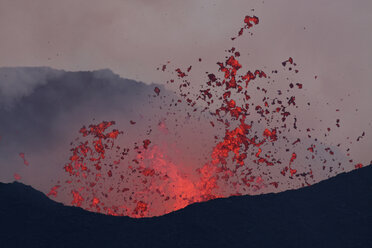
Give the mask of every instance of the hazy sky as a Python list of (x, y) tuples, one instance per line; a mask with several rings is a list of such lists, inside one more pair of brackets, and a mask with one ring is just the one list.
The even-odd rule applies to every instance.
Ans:
[[(323, 126), (334, 125), (335, 114), (333, 109), (340, 108), (342, 112), (344, 131), (334, 138), (334, 144), (339, 141), (346, 142), (344, 138), (349, 135), (353, 141), (364, 130), (367, 136), (354, 149), (363, 161), (370, 161), (372, 106), (370, 98), (372, 94), (372, 50), (370, 44), (372, 44), (372, 1), (368, 0), (351, 1), (347, 0), (312, 1), (304, 0), (271, 0), (259, 1), (237, 0), (228, 1), (216, 0), (194, 0), (186, 1), (164, 0), (63, 0), (0, 0), (0, 66), (48, 66), (59, 69), (72, 70), (88, 70), (109, 68), (123, 77), (142, 81), (162, 83), (170, 76), (155, 70), (159, 66), (169, 60), (176, 66), (187, 66), (195, 63), (199, 57), (203, 58), (201, 65), (205, 70), (216, 70), (215, 62), (224, 58), (224, 50), (236, 46), (243, 55), (241, 61), (254, 68), (281, 68), (281, 63), (291, 55), (299, 66), (301, 73), (299, 79), (304, 83), (306, 94), (315, 102), (309, 116), (303, 116), (302, 121), (312, 121), (315, 117), (323, 120)], [(259, 16), (260, 24), (252, 29), (254, 36), (247, 35), (236, 41), (232, 42), (229, 37), (235, 36), (246, 14)], [(194, 81), (198, 82), (199, 77), (193, 77)]]
[[(229, 38), (237, 33), (245, 15), (254, 14), (260, 18), (260, 24), (254, 30), (254, 38), (244, 38), (239, 44), (241, 49), (249, 52), (257, 65), (274, 63), (292, 55), (300, 65), (313, 73), (324, 74), (326, 69), (331, 73), (337, 68), (341, 73), (357, 72), (361, 80), (370, 79), (371, 72), (366, 69), (372, 67), (372, 51), (369, 46), (372, 42), (372, 34), (369, 30), (372, 23), (372, 2), (368, 0), (351, 1), (347, 0), (312, 1), (302, 0), (273, 0), (269, 1), (235, 0), (230, 1), (214, 0), (192, 0), (188, 1), (168, 0), (63, 0), (0, 0), (0, 28), (2, 37), (0, 43), (0, 66), (48, 66), (71, 70), (84, 70), (109, 68), (127, 78), (138, 79), (145, 82), (157, 81), (161, 84), (162, 78), (155, 69), (158, 65), (170, 60), (185, 66), (200, 57), (214, 61), (212, 56), (221, 57), (223, 50), (231, 47)], [(348, 72), (341, 71), (348, 68)]]

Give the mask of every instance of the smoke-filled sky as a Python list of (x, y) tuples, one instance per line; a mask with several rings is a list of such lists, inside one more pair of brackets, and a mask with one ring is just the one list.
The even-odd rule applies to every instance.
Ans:
[[(190, 1), (158, 0), (116, 0), (100, 1), (68, 0), (64, 1), (50, 0), (0, 0), (0, 66), (48, 66), (59, 69), (74, 70), (88, 70), (109, 68), (123, 77), (148, 82), (164, 83), (168, 76), (158, 72), (155, 68), (169, 61), (179, 66), (193, 64), (199, 57), (203, 58), (205, 71), (215, 69), (215, 61), (224, 57), (223, 51), (234, 45), (242, 52), (250, 55), (241, 59), (250, 66), (273, 68), (280, 66), (280, 62), (291, 55), (301, 68), (301, 80), (307, 83), (308, 94), (314, 99), (318, 99), (319, 106), (312, 108), (319, 118), (329, 116), (329, 110), (322, 108), (327, 102), (333, 103), (342, 109), (348, 116), (343, 123), (354, 137), (359, 129), (371, 129), (372, 105), (369, 98), (372, 94), (371, 80), (372, 76), (372, 32), (369, 32), (372, 22), (372, 2), (368, 0), (349, 1), (343, 0), (321, 1), (292, 0), (250, 1), (243, 0), (225, 1), (220, 0)], [(260, 25), (255, 28), (254, 35), (231, 43), (229, 38), (236, 34), (242, 19), (246, 14), (254, 14), (260, 18)], [(366, 159), (372, 143), (364, 143), (364, 148), (360, 148), (360, 156)], [(194, 77), (194, 84), (199, 82), (201, 77)], [(314, 80), (316, 74), (318, 79)]]
[[(179, 67), (184, 71), (193, 64), (188, 80), (192, 83), (191, 93), (197, 94), (200, 86), (208, 81), (205, 72), (218, 72), (217, 61), (224, 61), (227, 49), (234, 47), (241, 53), (239, 61), (251, 70), (260, 69), (268, 72), (279, 70), (273, 89), (287, 91), (290, 81), (303, 83), (303, 91), (295, 97), (299, 108), (293, 110), (292, 114), (298, 117), (298, 126), (314, 128), (313, 138), (318, 138), (317, 147), (332, 147), (341, 162), (352, 158), (354, 163), (369, 164), (371, 160), (370, 151), (372, 147), (372, 106), (371, 102), (372, 90), (372, 31), (372, 2), (368, 0), (351, 1), (345, 0), (320, 1), (292, 0), (249, 1), (195, 0), (186, 1), (158, 0), (64, 0), (0, 0), (0, 67), (7, 67), (0, 70), (0, 138), (0, 163), (0, 181), (10, 181), (13, 175), (13, 163), (24, 166), (17, 153), (22, 152), (40, 168), (27, 172), (23, 170), (25, 183), (38, 184), (45, 192), (48, 179), (55, 176), (68, 155), (68, 145), (82, 125), (88, 125), (92, 119), (116, 120), (121, 128), (130, 128), (129, 119), (135, 118), (144, 131), (147, 123), (157, 126), (165, 115), (169, 118), (169, 111), (165, 106), (174, 104), (169, 97), (179, 97), (161, 87), (164, 98), (153, 100), (153, 82), (171, 90), (176, 90), (165, 82), (176, 75), (174, 69)], [(209, 149), (214, 138), (210, 133), (209, 117), (188, 117), (185, 111), (181, 111), (178, 117), (185, 120), (196, 118), (185, 130), (174, 122), (175, 133), (184, 131), (181, 148), (199, 151), (198, 160), (205, 156), (201, 149), (191, 143), (199, 137), (199, 147)], [(238, 39), (231, 40), (238, 32), (246, 15), (258, 16), (260, 20), (258, 25)], [(295, 60), (299, 73), (288, 77), (281, 63), (291, 57)], [(76, 74), (63, 71), (90, 71), (108, 68), (123, 78), (106, 71)], [(10, 69), (9, 67), (40, 66), (58, 69), (38, 68)], [(203, 135), (195, 134), (193, 124), (206, 131)], [(165, 73), (158, 69), (165, 64), (171, 73)], [(327, 127), (332, 127), (332, 133), (323, 135)], [(45, 173), (43, 181), (36, 178), (39, 173)], [(340, 119), (341, 128), (335, 128), (336, 119)], [(261, 100), (258, 94), (252, 96), (252, 101)], [(316, 179), (322, 179), (332, 174), (328, 172)], [(160, 143), (162, 132), (158, 130), (158, 139)], [(144, 84), (135, 82), (127, 79), (141, 80)], [(350, 150), (350, 158), (344, 158)], [(204, 141), (210, 145), (201, 145)], [(195, 154), (189, 151), (183, 154)], [(287, 135), (297, 136), (292, 132)], [(364, 133), (363, 137), (356, 141)]]

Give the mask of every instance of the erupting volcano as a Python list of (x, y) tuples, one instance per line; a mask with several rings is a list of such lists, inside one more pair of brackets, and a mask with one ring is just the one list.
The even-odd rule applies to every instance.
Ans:
[[(71, 144), (70, 156), (64, 166), (65, 175), (51, 189), (48, 196), (87, 210), (117, 216), (145, 217), (158, 216), (183, 208), (190, 204), (217, 198), (248, 194), (256, 194), (306, 186), (325, 178), (319, 177), (321, 170), (329, 177), (343, 170), (341, 159), (337, 161), (335, 147), (327, 147), (312, 136), (313, 128), (297, 121), (302, 115), (306, 115), (304, 104), (306, 96), (300, 92), (306, 89), (306, 83), (299, 83), (296, 76), (300, 72), (295, 61), (291, 56), (277, 63), (280, 69), (254, 68), (247, 68), (239, 61), (244, 53), (233, 47), (226, 51), (226, 58), (221, 62), (216, 62), (216, 72), (206, 72), (203, 85), (192, 83), (188, 76), (203, 62), (200, 57), (195, 65), (189, 65), (182, 69), (169, 61), (158, 68), (159, 73), (166, 73), (171, 77), (166, 84), (177, 93), (178, 98), (169, 99), (169, 106), (157, 101), (158, 109), (167, 109), (167, 115), (158, 117), (156, 126), (148, 126), (146, 133), (134, 133), (136, 137), (145, 137), (132, 142), (127, 138), (128, 130), (117, 130), (115, 120), (103, 120), (82, 126), (80, 130), (70, 130), (79, 135)], [(200, 122), (208, 123), (215, 132), (212, 136), (214, 143), (210, 145), (209, 154), (203, 154), (204, 160), (190, 166), (193, 156), (202, 156), (186, 150), (186, 146), (178, 146), (177, 140), (181, 142), (186, 139), (189, 132), (197, 133), (203, 126), (179, 133), (173, 128), (180, 125), (170, 117), (185, 115), (185, 110), (176, 107), (182, 104), (187, 104), (185, 122), (198, 116)], [(233, 43), (260, 23), (257, 16), (246, 16), (243, 20), (244, 26), (229, 41)], [(148, 96), (150, 100), (156, 98), (163, 99), (167, 97), (159, 87), (154, 87), (153, 94)], [(127, 120), (127, 124), (135, 128), (141, 121), (141, 117), (136, 120)], [(25, 165), (29, 165), (27, 154), (19, 153)], [(334, 128), (340, 128), (340, 119), (336, 119)], [(155, 137), (155, 132), (165, 138), (161, 141)], [(324, 130), (325, 138), (334, 127)], [(14, 178), (19, 181), (22, 177), (15, 173)], [(359, 168), (364, 165), (357, 163), (354, 168)], [(283, 84), (288, 84), (287, 89), (283, 91)], [(182, 154), (182, 158), (175, 159), (178, 154)], [(141, 132), (139, 127), (135, 132)], [(63, 197), (59, 199), (61, 192)]]

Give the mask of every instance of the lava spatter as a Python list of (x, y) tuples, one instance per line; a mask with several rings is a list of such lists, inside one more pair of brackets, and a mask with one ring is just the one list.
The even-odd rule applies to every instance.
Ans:
[(25, 155), (24, 153), (19, 153), (19, 155), (23, 160), (24, 165), (29, 166), (29, 162), (26, 160)]
[(245, 25), (239, 30), (238, 35), (239, 36), (231, 38), (231, 40), (235, 40), (237, 37), (242, 36), (245, 29), (249, 29), (250, 28), (254, 26), (252, 25), (256, 25), (259, 24), (259, 18), (255, 16), (251, 17), (252, 16), (245, 16), (244, 21)]
[[(241, 61), (242, 54), (234, 47), (229, 50), (225, 60), (216, 63), (216, 72), (206, 72), (205, 83), (197, 89), (188, 78), (198, 66), (172, 67), (169, 62), (158, 70), (171, 73), (175, 76), (166, 82), (176, 87), (179, 99), (174, 99), (173, 104), (183, 103), (187, 105), (187, 118), (191, 118), (189, 111), (207, 115), (207, 123), (217, 132), (213, 136), (215, 141), (206, 160), (197, 165), (197, 169), (189, 171), (185, 161), (174, 161), (169, 154), (168, 147), (154, 137), (142, 138), (131, 144), (118, 139), (126, 136), (126, 130), (121, 131), (114, 129), (116, 122), (107, 121), (82, 127), (79, 131), (80, 137), (72, 145), (70, 157), (64, 167), (68, 179), (65, 184), (59, 184), (51, 188), (48, 196), (57, 197), (61, 191), (71, 197), (70, 204), (92, 211), (118, 216), (128, 216), (139, 218), (165, 214), (196, 202), (235, 195), (252, 194), (277, 189), (290, 180), (297, 180), (303, 185), (310, 185), (314, 177), (312, 168), (304, 166), (300, 167), (297, 161), (314, 160), (319, 158), (316, 145), (296, 136), (300, 131), (296, 116), (292, 111), (301, 104), (296, 102), (296, 92), (304, 88), (303, 83), (289, 83), (287, 94), (279, 90), (272, 92), (269, 83), (278, 71), (273, 69), (271, 74), (258, 68), (247, 69)], [(166, 124), (166, 116), (162, 116), (155, 127), (149, 127), (150, 130), (158, 130), (160, 134), (167, 137), (172, 135), (171, 125)], [(244, 31), (260, 23), (258, 17), (245, 16), (244, 25), (233, 40), (243, 35)], [(291, 56), (282, 63), (286, 70), (297, 74), (296, 64)], [(180, 110), (170, 108), (166, 115), (178, 115)], [(154, 87), (155, 96), (160, 95), (160, 88)], [(333, 156), (334, 152), (329, 148), (326, 155)], [(131, 126), (140, 121), (127, 121)], [(311, 129), (305, 130), (310, 140)], [(189, 158), (194, 155), (183, 151)], [(163, 94), (155, 99), (161, 99), (167, 95)], [(362, 164), (357, 164), (354, 168), (361, 168)], [(187, 138), (181, 133), (178, 138)], [(145, 134), (150, 137), (151, 131)]]
[(156, 88), (155, 86), (154, 91), (158, 96), (160, 93), (160, 89), (157, 87)]

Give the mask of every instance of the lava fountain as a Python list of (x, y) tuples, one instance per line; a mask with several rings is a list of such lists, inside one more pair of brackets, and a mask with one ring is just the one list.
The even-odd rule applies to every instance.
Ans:
[[(190, 112), (206, 116), (203, 120), (216, 130), (213, 143), (205, 161), (190, 167), (187, 160), (176, 160), (170, 155), (175, 154), (176, 145), (169, 142), (158, 142), (148, 133), (148, 138), (129, 144), (125, 140), (126, 130), (115, 129), (115, 121), (104, 121), (82, 127), (79, 131), (80, 136), (71, 143), (71, 155), (64, 167), (66, 174), (50, 191), (48, 196), (57, 197), (61, 191), (71, 199), (67, 203), (92, 211), (116, 216), (147, 217), (162, 215), (185, 207), (190, 204), (217, 198), (274, 191), (289, 181), (293, 181), (296, 188), (309, 185), (316, 181), (312, 166), (322, 164), (334, 159), (334, 148), (321, 146), (311, 136), (312, 129), (308, 127), (301, 127), (297, 122), (298, 115), (291, 113), (298, 108), (296, 95), (307, 86), (297, 82), (289, 84), (286, 92), (276, 89), (274, 83), (278, 70), (268, 72), (260, 69), (248, 70), (239, 61), (241, 53), (232, 46), (223, 62), (217, 62), (216, 73), (206, 72), (206, 84), (195, 86), (187, 79), (194, 66), (187, 66), (184, 70), (179, 67), (172, 68), (169, 62), (157, 69), (162, 72), (174, 75), (167, 83), (176, 89), (179, 98), (172, 101), (176, 104), (186, 103)], [(243, 21), (244, 25), (238, 32), (236, 37), (231, 38), (232, 42), (259, 23), (259, 18), (255, 16), (246, 16)], [(299, 72), (293, 58), (289, 56), (281, 65), (286, 76), (291, 77)], [(164, 120), (156, 127), (162, 135), (172, 135)], [(154, 97), (163, 97), (160, 88), (154, 87)], [(191, 158), (194, 154), (181, 151)], [(326, 165), (322, 165), (323, 170), (330, 170)], [(136, 125), (135, 121), (130, 120), (130, 125)], [(188, 113), (189, 119), (194, 116)], [(329, 128), (324, 132), (329, 133)], [(341, 162), (337, 165), (341, 168)]]

